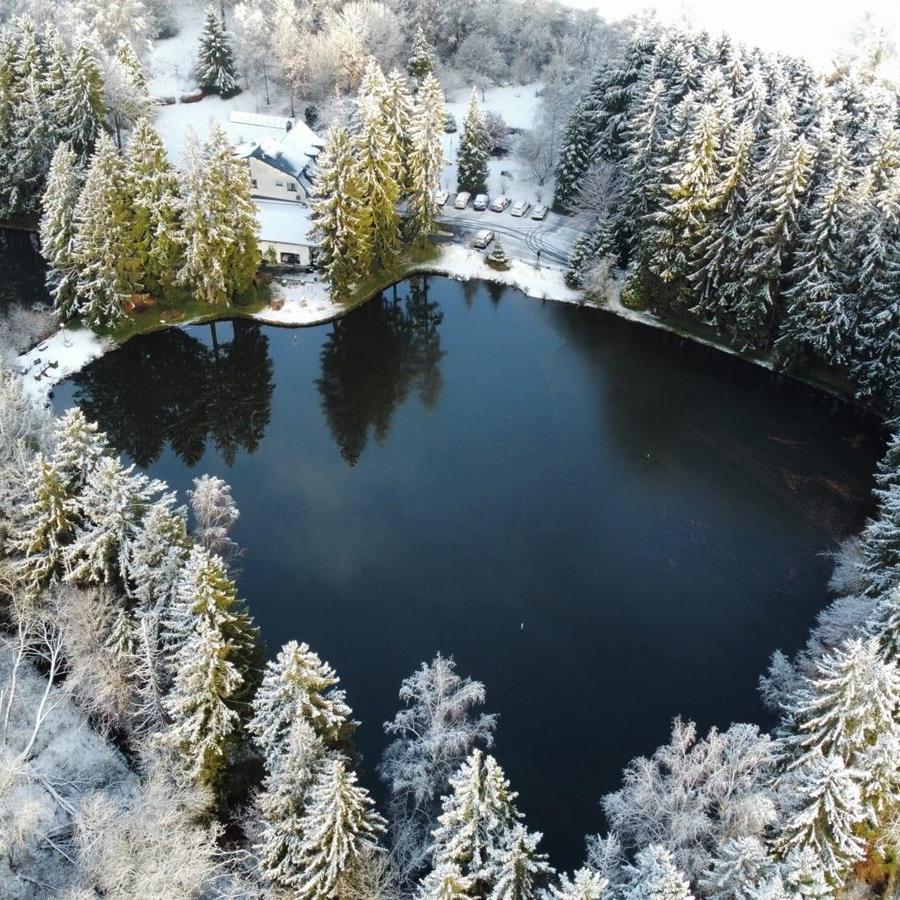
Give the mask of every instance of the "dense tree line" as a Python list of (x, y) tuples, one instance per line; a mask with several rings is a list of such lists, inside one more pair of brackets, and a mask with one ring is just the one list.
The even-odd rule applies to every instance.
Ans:
[(52, 23), (39, 32), (30, 19), (22, 18), (0, 29), (0, 154), (5, 162), (0, 172), (0, 217), (37, 214), (53, 154), (61, 141), (71, 148), (76, 166), (85, 167), (103, 133), (114, 133), (121, 144), (121, 132), (152, 109), (141, 64), (130, 43), (124, 37), (108, 52), (87, 35), (70, 45)]
[(728, 39), (677, 30), (649, 30), (633, 40), (621, 58), (602, 66), (568, 122), (557, 170), (557, 203), (584, 210), (593, 220), (592, 233), (574, 248), (570, 281), (583, 285), (600, 259), (612, 258), (629, 269), (624, 299), (697, 320), (746, 349), (769, 352), (785, 367), (807, 361), (849, 375), (860, 396), (894, 400), (898, 387), (900, 305), (900, 138), (897, 91), (859, 65), (845, 65), (824, 79), (802, 60), (745, 49)]
[(170, 164), (159, 136), (146, 119), (140, 119), (123, 156), (108, 137), (102, 134), (83, 174), (72, 149), (61, 142), (53, 156), (46, 191), (42, 199), (41, 238), (43, 253), (50, 267), (48, 279), (56, 305), (64, 319), (78, 313), (93, 328), (114, 328), (133, 308), (133, 295), (147, 293), (164, 301), (179, 286), (209, 305), (222, 305), (250, 287), (259, 265), (256, 218), (246, 166), (237, 158), (224, 131), (216, 125), (202, 147), (194, 136), (189, 139), (183, 172), (178, 173)]
[[(316, 200), (312, 206), (318, 243), (318, 265), (334, 296), (344, 300), (354, 287), (373, 274), (393, 270), (403, 243), (423, 244), (433, 228), (437, 211), (432, 195), (439, 183), (444, 164), (441, 140), (444, 118), (442, 97), (436, 79), (426, 74), (415, 98), (410, 93), (405, 75), (395, 70), (386, 78), (375, 59), (370, 60), (361, 84), (353, 118), (348, 127), (336, 123), (329, 131), (326, 146), (318, 160), (316, 179)], [(404, 201), (407, 215), (401, 220), (399, 201)]]

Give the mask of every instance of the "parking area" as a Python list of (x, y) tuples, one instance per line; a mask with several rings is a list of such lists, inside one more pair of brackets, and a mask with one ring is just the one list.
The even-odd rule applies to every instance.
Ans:
[[(461, 241), (470, 243), (476, 233), (483, 229), (490, 229), (510, 256), (562, 267), (567, 266), (569, 255), (576, 239), (582, 233), (572, 218), (559, 215), (551, 211), (542, 221), (530, 219), (531, 211), (520, 217), (511, 215), (512, 206), (499, 213), (489, 210), (475, 211), (470, 204), (466, 209), (460, 210), (453, 208), (455, 195), (451, 194), (445, 206), (440, 209), (438, 221), (443, 227), (459, 236)], [(513, 205), (517, 198), (513, 197)]]

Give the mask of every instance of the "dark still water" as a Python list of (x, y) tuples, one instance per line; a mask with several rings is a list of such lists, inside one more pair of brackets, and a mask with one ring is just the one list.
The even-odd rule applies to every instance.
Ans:
[(358, 736), (369, 780), (385, 741), (380, 725), (394, 713), (400, 679), (437, 651), (455, 656), (460, 670), (487, 683), (488, 710), (501, 713), (496, 753), (558, 866), (571, 867), (581, 859), (583, 834), (604, 827), (597, 798), (617, 786), (622, 765), (662, 743), (676, 714), (696, 719), (702, 728), (746, 720), (767, 723), (756, 693), (757, 678), (774, 648), (796, 649), (825, 597), (829, 563), (820, 555), (860, 525), (870, 506), (871, 473), (883, 446), (877, 422), (816, 392), (705, 348), (589, 310), (531, 300), (512, 290), (434, 278), (404, 286), (332, 325), (296, 331), (237, 324), (170, 331), (131, 342), (56, 391), (57, 408), (79, 402), (125, 454), (181, 490), (207, 470), (229, 480), (242, 513), (236, 537), (247, 549), (241, 586), (272, 652), (290, 638), (306, 640), (338, 669), (362, 727)]

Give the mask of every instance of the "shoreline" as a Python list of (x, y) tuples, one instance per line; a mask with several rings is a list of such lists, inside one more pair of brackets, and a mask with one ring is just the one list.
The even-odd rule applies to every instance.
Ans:
[[(316, 276), (289, 282), (273, 281), (274, 300), (279, 306), (270, 305), (254, 313), (242, 313), (238, 310), (166, 324), (161, 327), (180, 327), (238, 318), (244, 318), (271, 326), (301, 328), (322, 325), (342, 318), (388, 289), (415, 274), (442, 276), (458, 281), (481, 280), (512, 287), (533, 299), (570, 304), (612, 315), (675, 335), (792, 379), (883, 419), (883, 411), (860, 403), (836, 387), (794, 371), (779, 371), (771, 360), (743, 353), (725, 343), (684, 330), (645, 311), (628, 309), (621, 302), (622, 278), (614, 278), (603, 305), (588, 300), (583, 291), (570, 288), (564, 282), (564, 269), (549, 265), (540, 266), (520, 259), (512, 259), (509, 270), (497, 270), (488, 266), (479, 252), (456, 244), (440, 244), (436, 257), (408, 265), (384, 284), (348, 304), (334, 301), (323, 282)], [(17, 367), (25, 380), (26, 390), (36, 402), (49, 403), (49, 394), (56, 385), (80, 371), (91, 362), (126, 343), (99, 336), (86, 328), (70, 329), (64, 325), (49, 338), (17, 358)]]

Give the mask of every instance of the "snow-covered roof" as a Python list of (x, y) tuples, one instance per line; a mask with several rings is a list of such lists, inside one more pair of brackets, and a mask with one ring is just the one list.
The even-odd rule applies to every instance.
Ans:
[(283, 117), (239, 111), (232, 111), (229, 118), (230, 122), (234, 124), (246, 125), (277, 130), (284, 132), (288, 129), (289, 125), (293, 125), (294, 119), (287, 117)]
[(312, 228), (311, 209), (295, 201), (256, 200), (257, 216), (260, 227), (260, 240), (284, 244), (291, 244), (303, 246), (313, 246), (314, 242), (311, 235)]
[(304, 123), (298, 121), (280, 138), (268, 136), (262, 139), (252, 154), (256, 158), (297, 179), (317, 157), (325, 143)]

